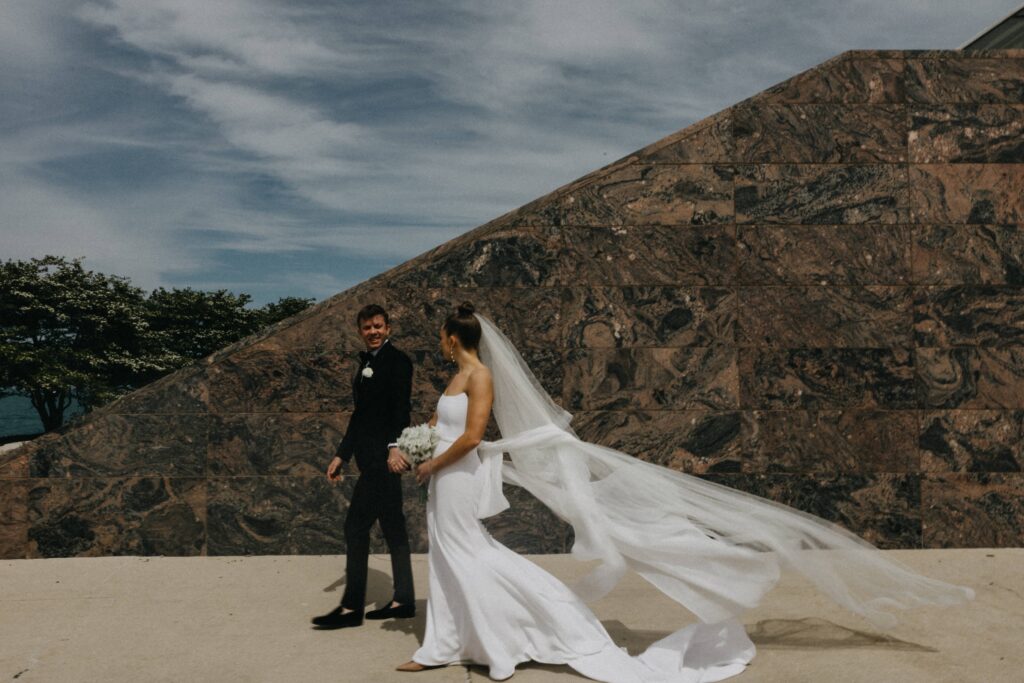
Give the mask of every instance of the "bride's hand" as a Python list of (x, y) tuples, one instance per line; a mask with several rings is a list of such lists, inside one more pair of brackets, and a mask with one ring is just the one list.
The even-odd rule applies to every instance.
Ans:
[(416, 475), (417, 483), (422, 485), (425, 484), (433, 473), (433, 462), (429, 460), (419, 465), (416, 469)]

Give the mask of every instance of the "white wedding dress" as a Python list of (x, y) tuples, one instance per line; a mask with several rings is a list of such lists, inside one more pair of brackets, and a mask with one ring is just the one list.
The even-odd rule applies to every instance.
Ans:
[[(597, 618), (571, 589), (541, 568), (494, 540), (477, 517), (478, 505), (486, 484), (481, 460), (476, 449), (440, 471), (430, 479), (427, 518), (429, 541), (429, 594), (424, 642), (412, 660), (425, 665), (472, 663), (489, 666), (491, 679), (502, 680), (512, 675), (517, 664), (527, 661), (568, 665), (590, 678), (611, 683), (659, 681), (686, 683), (718, 681), (741, 672), (753, 656), (756, 649), (738, 621), (692, 625), (655, 644), (639, 657), (631, 657), (616, 645)], [(468, 402), (466, 393), (441, 395), (437, 407), (439, 442), (435, 455), (442, 453), (464, 432)]]
[[(427, 507), (430, 576), (425, 639), (412, 658), (425, 666), (467, 662), (489, 666), (492, 679), (511, 677), (517, 664), (528, 660), (568, 665), (589, 678), (610, 682), (714, 682), (740, 673), (756, 652), (739, 619), (774, 586), (783, 568), (798, 573), (839, 604), (883, 630), (896, 625), (898, 611), (915, 607), (956, 605), (973, 598), (973, 590), (922, 576), (842, 527), (787, 506), (656, 465), (618, 451), (580, 440), (569, 426), (572, 416), (552, 402), (511, 342), (489, 319), (476, 315), (482, 329), (480, 357), (493, 376), (493, 414), (503, 438), (480, 446), (431, 477)], [(574, 529), (573, 557), (600, 563), (571, 588), (493, 539), (480, 521), (509, 507), (502, 490), (503, 483), (524, 488)], [(636, 573), (696, 616), (698, 622), (679, 629), (634, 658), (618, 647), (585, 604), (608, 593), (628, 570)], [(465, 431), (468, 398), (464, 393), (438, 398), (439, 455)]]

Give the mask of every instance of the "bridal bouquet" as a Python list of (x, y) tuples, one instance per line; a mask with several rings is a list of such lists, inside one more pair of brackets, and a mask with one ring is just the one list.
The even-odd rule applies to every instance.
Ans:
[[(396, 442), (399, 449), (412, 460), (411, 464), (415, 467), (432, 458), (436, 447), (439, 441), (439, 437), (436, 428), (424, 423), (419, 425), (405, 428), (401, 433)], [(421, 489), (421, 497), (424, 501), (427, 496), (427, 490), (424, 485)]]

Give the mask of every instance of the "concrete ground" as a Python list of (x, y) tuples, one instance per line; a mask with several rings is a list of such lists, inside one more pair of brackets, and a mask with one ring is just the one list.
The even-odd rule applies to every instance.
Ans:
[[(420, 602), (417, 619), (368, 622), (360, 628), (331, 631), (311, 630), (309, 617), (328, 611), (338, 602), (343, 584), (343, 558), (332, 556), (297, 557), (103, 558), (0, 561), (0, 681), (218, 681), (386, 682), (423, 683), (450, 681), (481, 683), (488, 680), (485, 668), (456, 666), (413, 674), (393, 672), (394, 666), (407, 660), (423, 635), (427, 572), (425, 555), (413, 557)], [(756, 659), (737, 680), (743, 683), (848, 682), (1024, 682), (1024, 549), (952, 550), (890, 551), (902, 561), (934, 577), (975, 587), (977, 599), (964, 607), (913, 611), (892, 634), (879, 634), (793, 577), (788, 577), (744, 620), (759, 650)], [(687, 612), (637, 577), (629, 575), (612, 594), (592, 606), (616, 640), (634, 652), (691, 620)], [(584, 680), (566, 667), (522, 665), (513, 680), (528, 683)], [(369, 600), (386, 600), (390, 593), (388, 556), (372, 556)], [(567, 581), (585, 567), (566, 556), (534, 556), (533, 560)]]

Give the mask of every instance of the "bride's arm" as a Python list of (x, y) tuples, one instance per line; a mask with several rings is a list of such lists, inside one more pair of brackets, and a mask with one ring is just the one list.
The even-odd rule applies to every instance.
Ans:
[(466, 427), (464, 433), (457, 439), (440, 455), (420, 465), (417, 469), (417, 479), (422, 481), (442, 468), (458, 460), (478, 446), (482, 439), (486, 429), (493, 399), (493, 388), (490, 371), (484, 367), (472, 372), (467, 380), (466, 391), (468, 402)]
[(437, 415), (436, 410), (428, 422), (428, 425), (432, 427), (436, 427), (438, 418), (437, 419)]

